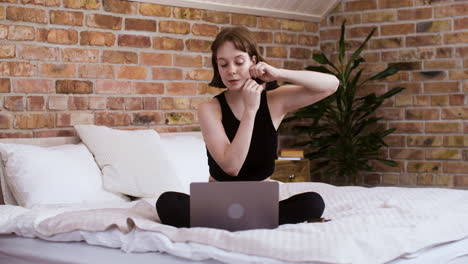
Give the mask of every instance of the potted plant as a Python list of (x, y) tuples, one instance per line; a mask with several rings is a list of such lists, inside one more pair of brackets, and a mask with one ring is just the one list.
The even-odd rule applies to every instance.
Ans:
[(357, 184), (359, 179), (358, 173), (362, 171), (373, 171), (370, 161), (374, 160), (392, 166), (397, 166), (396, 162), (382, 158), (380, 149), (387, 145), (384, 140), (385, 137), (395, 131), (395, 129), (385, 129), (376, 124), (383, 119), (375, 115), (376, 109), (381, 106), (385, 99), (389, 98), (405, 89), (399, 86), (379, 95), (372, 93), (359, 97), (356, 92), (364, 85), (372, 81), (381, 80), (398, 72), (397, 67), (391, 66), (365, 80), (361, 80), (362, 74), (365, 68), (359, 67), (365, 60), (360, 55), (369, 40), (375, 32), (375, 27), (370, 33), (362, 44), (351, 54), (347, 54), (345, 47), (345, 20), (341, 27), (341, 35), (339, 43), (338, 64), (333, 64), (324, 53), (314, 53), (313, 58), (320, 66), (308, 66), (306, 69), (335, 75), (340, 81), (340, 86), (334, 94), (316, 103), (303, 108), (297, 111), (290, 117), (285, 120), (286, 122), (297, 121), (293, 127), (294, 131), (308, 135), (307, 140), (295, 143), (295, 147), (299, 146), (311, 151), (304, 156), (312, 160), (317, 160), (316, 169), (320, 169), (324, 177), (343, 177), (347, 184)]

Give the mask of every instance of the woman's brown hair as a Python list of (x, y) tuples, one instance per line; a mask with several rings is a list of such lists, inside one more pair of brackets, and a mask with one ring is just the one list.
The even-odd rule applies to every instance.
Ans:
[[(222, 81), (221, 77), (219, 73), (217, 62), (217, 52), (221, 45), (228, 41), (232, 42), (236, 49), (247, 53), (251, 59), (254, 55), (256, 58), (256, 62), (265, 61), (265, 59), (261, 56), (256, 43), (251, 32), (247, 28), (243, 27), (230, 27), (222, 30), (216, 37), (211, 46), (212, 54), (212, 64), (214, 72), (213, 78), (209, 85), (215, 87), (220, 88), (224, 88), (226, 87)], [(255, 80), (258, 82), (261, 80)]]

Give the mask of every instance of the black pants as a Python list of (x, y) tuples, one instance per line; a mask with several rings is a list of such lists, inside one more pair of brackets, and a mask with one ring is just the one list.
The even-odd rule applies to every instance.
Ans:
[[(304, 193), (298, 194), (279, 202), (279, 224), (287, 224), (300, 223), (312, 219), (321, 217), (325, 207), (324, 201), (320, 195), (314, 192), (308, 192)], [(156, 208), (160, 219), (163, 224), (170, 225), (177, 227), (190, 227), (190, 196), (186, 194), (177, 192), (164, 192), (159, 198), (156, 203)]]

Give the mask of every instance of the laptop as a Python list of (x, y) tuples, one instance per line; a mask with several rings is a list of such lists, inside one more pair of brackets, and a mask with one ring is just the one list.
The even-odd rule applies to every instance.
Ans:
[(205, 227), (236, 231), (254, 229), (273, 229), (278, 227), (279, 210), (278, 206), (279, 196), (279, 184), (276, 182), (261, 182), (249, 181), (247, 182), (199, 182), (191, 183), (190, 188), (190, 223), (191, 227)]

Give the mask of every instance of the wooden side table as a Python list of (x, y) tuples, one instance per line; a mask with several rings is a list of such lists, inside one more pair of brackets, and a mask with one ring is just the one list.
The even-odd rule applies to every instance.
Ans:
[(310, 164), (309, 159), (304, 159), (300, 160), (275, 160), (275, 170), (271, 178), (271, 179), (283, 182), (307, 182), (311, 180), (310, 173)]

